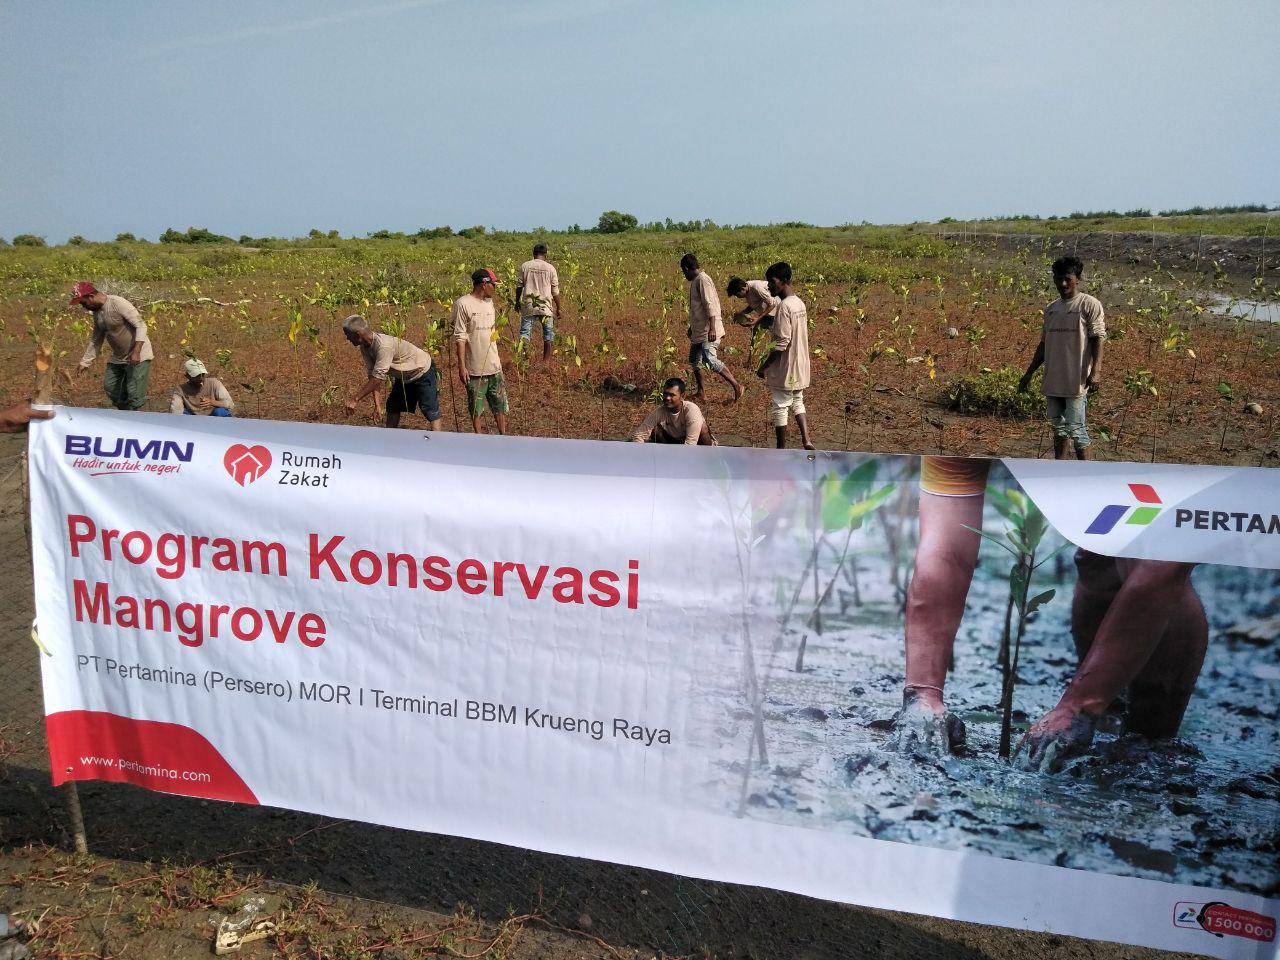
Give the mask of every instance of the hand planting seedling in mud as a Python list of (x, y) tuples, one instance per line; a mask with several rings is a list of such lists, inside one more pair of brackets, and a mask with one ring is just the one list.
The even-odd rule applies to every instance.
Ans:
[(1072, 611), (1072, 631), (1080, 666), (1058, 704), (1025, 733), (1015, 752), (1015, 762), (1024, 769), (1053, 773), (1061, 770), (1066, 761), (1089, 750), (1098, 719), (1119, 696), (1127, 695), (1123, 732), (1153, 739), (1175, 738), (1199, 674), (1207, 648), (1208, 626), (1204, 610), (1190, 578), (1196, 564), (1105, 557), (1080, 549), (1075, 556), (1078, 577)]
[[(1015, 763), (1024, 769), (1052, 773), (1090, 747), (1097, 720), (1118, 697), (1128, 691), (1124, 731), (1158, 740), (1176, 736), (1202, 664), (1207, 643), (1207, 620), (1190, 579), (1193, 564), (1111, 558), (1078, 549), (1075, 559), (1078, 575), (1072, 607), (1072, 631), (1080, 667), (1058, 704), (1025, 733), (1014, 752)], [(939, 757), (963, 751), (965, 739), (963, 723), (945, 709), (944, 686), (968, 592), (977, 564), (989, 461), (963, 458), (926, 457), (921, 468), (920, 538), (906, 609), (906, 676), (902, 709), (892, 723), (889, 747), (905, 752)], [(1033, 597), (1018, 614), (1025, 619)]]

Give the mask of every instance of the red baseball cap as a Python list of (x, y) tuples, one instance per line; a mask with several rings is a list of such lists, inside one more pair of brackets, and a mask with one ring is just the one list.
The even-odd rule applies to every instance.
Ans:
[(99, 292), (91, 282), (83, 281), (75, 284), (73, 291), (73, 297), (70, 301), (71, 305), (80, 305), (84, 299)]
[(472, 273), (473, 286), (487, 281), (497, 285), (499, 281), (495, 273), (491, 269), (481, 268)]

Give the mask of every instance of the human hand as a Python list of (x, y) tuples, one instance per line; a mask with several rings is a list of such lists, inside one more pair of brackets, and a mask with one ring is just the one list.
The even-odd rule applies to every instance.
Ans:
[(942, 758), (964, 752), (966, 737), (965, 726), (959, 717), (947, 711), (940, 700), (935, 704), (919, 698), (917, 691), (909, 687), (904, 693), (904, 705), (892, 721), (887, 748), (900, 753), (937, 758)]
[(1091, 392), (1098, 389), (1100, 385), (1100, 372), (1096, 370), (1090, 372), (1085, 382), (1086, 391)]
[(353, 400), (346, 400), (343, 405), (347, 414), (351, 414), (355, 412), (357, 408), (357, 403)]
[(20, 403), (0, 411), (0, 432), (7, 433), (15, 433), (24, 432), (30, 422), (50, 419), (55, 415), (53, 410), (40, 410), (33, 407), (29, 400)]
[(1097, 718), (1060, 704), (1030, 727), (1019, 741), (1013, 753), (1013, 761), (1018, 768), (1029, 771), (1052, 774), (1060, 771), (1068, 760), (1086, 752), (1092, 743)]
[(1030, 378), (1025, 376), (1020, 379), (1018, 387), (1018, 393), (1025, 393), (1028, 391), (1030, 384)]

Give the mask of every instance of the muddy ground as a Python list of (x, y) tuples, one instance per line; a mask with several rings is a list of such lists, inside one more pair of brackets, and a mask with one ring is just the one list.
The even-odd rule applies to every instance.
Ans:
[[(672, 956), (825, 960), (855, 956), (943, 960), (1050, 958), (1054, 960), (1149, 960), (1174, 954), (846, 906), (767, 890), (713, 883), (627, 867), (278, 810), (165, 796), (122, 785), (86, 782), (80, 788), (92, 857), (74, 859), (62, 797), (50, 787), (44, 749), (36, 649), (29, 639), (33, 594), (20, 493), (20, 438), (0, 438), (0, 655), (7, 667), (0, 681), (0, 716), (8, 760), (0, 787), (0, 879), (0, 908), (44, 917), (46, 957), (207, 957), (213, 933), (209, 917), (230, 913), (244, 896), (262, 893), (288, 926), (271, 951), (261, 946), (248, 956), (370, 956), (385, 960), (449, 954), (443, 945), (477, 956), (574, 960), (578, 958)], [(830, 663), (828, 651), (817, 651), (815, 664)], [(384, 947), (364, 953), (354, 952), (360, 944)]]
[[(894, 586), (890, 545), (896, 539), (907, 542), (898, 581), (904, 583), (915, 537), (909, 518), (893, 536), (894, 511), (885, 508), (854, 538), (857, 582), (826, 548), (817, 583), (837, 582), (816, 629), (807, 595), (777, 651), (766, 657), (764, 719), (768, 764), (754, 763), (744, 779), (744, 761), (751, 751), (754, 713), (733, 672), (720, 671), (715, 687), (697, 692), (709, 715), (701, 726), (720, 735), (718, 758), (706, 787), (721, 811), (809, 829), (945, 848), (1118, 875), (1245, 891), (1275, 898), (1280, 890), (1280, 642), (1242, 639), (1253, 624), (1280, 616), (1280, 572), (1202, 565), (1192, 576), (1209, 622), (1209, 651), (1177, 739), (1154, 744), (1136, 735), (1122, 736), (1120, 710), (1107, 717), (1090, 754), (1070, 761), (1058, 776), (1020, 772), (998, 758), (1001, 674), (997, 659), (1008, 594), (1008, 556), (986, 544), (968, 598), (947, 683), (947, 704), (968, 727), (965, 755), (938, 760), (892, 752), (886, 727), (900, 705), (904, 675), (902, 592)], [(1054, 598), (1032, 615), (1022, 646), (1014, 699), (1013, 738), (1055, 705), (1077, 667), (1070, 616), (1075, 570), (1070, 549), (1040, 570), (1030, 593), (1056, 589)], [(771, 582), (757, 584), (752, 610), (765, 614), (751, 634), (767, 637), (782, 614), (777, 601), (793, 594)], [(813, 534), (800, 530), (789, 561), (771, 558), (769, 568), (802, 570)], [(1006, 525), (989, 501), (983, 529), (999, 533)], [(1064, 543), (1051, 532), (1041, 550), (1044, 557)], [(1002, 468), (991, 475), (997, 486), (1013, 483)], [(796, 670), (800, 642), (806, 644), (802, 671)], [(901, 514), (916, 517), (914, 501)]]

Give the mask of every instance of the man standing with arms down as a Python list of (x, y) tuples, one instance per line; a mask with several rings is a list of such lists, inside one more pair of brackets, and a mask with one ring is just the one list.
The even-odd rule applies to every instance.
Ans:
[(721, 376), (734, 389), (734, 403), (742, 396), (743, 388), (717, 355), (718, 346), (724, 334), (720, 303), (713, 281), (700, 267), (696, 256), (690, 253), (684, 255), (680, 262), (681, 271), (689, 282), (688, 299), (689, 333), (691, 347), (688, 360), (692, 367), (696, 386), (693, 396), (700, 399), (704, 392), (702, 367), (706, 367)]
[(533, 324), (535, 320), (541, 321), (543, 344), (542, 361), (550, 360), (555, 322), (561, 316), (561, 308), (558, 275), (556, 269), (547, 259), (547, 245), (538, 242), (533, 249), (533, 259), (522, 263), (518, 269), (514, 303), (517, 314), (521, 317), (519, 337), (527, 347), (532, 335)]
[(359, 402), (365, 397), (389, 387), (386, 409), (386, 426), (393, 429), (398, 427), (402, 413), (420, 410), (433, 432), (443, 429), (438, 399), (438, 372), (429, 353), (404, 339), (373, 331), (361, 315), (351, 315), (343, 321), (343, 332), (348, 342), (360, 350), (366, 366), (366, 383), (343, 405), (348, 413), (354, 413)]
[(496, 275), (489, 269), (481, 268), (472, 273), (473, 291), (454, 301), (452, 314), (459, 378), (467, 393), (468, 407), (475, 434), (483, 433), (481, 420), (486, 402), (493, 414), (499, 434), (506, 434), (509, 405), (498, 351), (496, 321), (492, 299), (497, 281)]
[(1085, 425), (1088, 395), (1100, 381), (1103, 344), (1106, 335), (1104, 309), (1098, 299), (1079, 290), (1084, 263), (1073, 255), (1055, 260), (1052, 266), (1054, 282), (1061, 296), (1044, 309), (1042, 337), (1030, 364), (1019, 385), (1020, 393), (1028, 390), (1033, 374), (1042, 364), (1045, 368), (1042, 390), (1046, 398), (1046, 413), (1055, 435), (1054, 452), (1056, 459), (1068, 459), (1068, 441), (1073, 442), (1076, 459), (1088, 460), (1090, 440)]
[(775, 431), (777, 448), (782, 449), (786, 447), (786, 430), (789, 413), (794, 415), (804, 449), (814, 450), (808, 428), (802, 391), (810, 385), (810, 365), (807, 310), (802, 300), (793, 293), (791, 266), (785, 262), (778, 262), (767, 268), (766, 277), (770, 293), (780, 299), (771, 331), (772, 349), (756, 372), (770, 388), (772, 397), (771, 418)]
[(686, 382), (679, 378), (670, 378), (664, 384), (661, 404), (653, 409), (632, 435), (632, 442), (650, 442), (663, 444), (712, 445), (711, 435), (700, 408), (695, 404), (684, 399)]
[(153, 349), (148, 337), (146, 325), (136, 308), (123, 297), (104, 294), (90, 282), (80, 282), (75, 285), (70, 303), (91, 311), (93, 315), (91, 339), (75, 372), (80, 375), (93, 363), (105, 341), (110, 350), (103, 386), (109, 400), (118, 410), (137, 410), (146, 405)]

